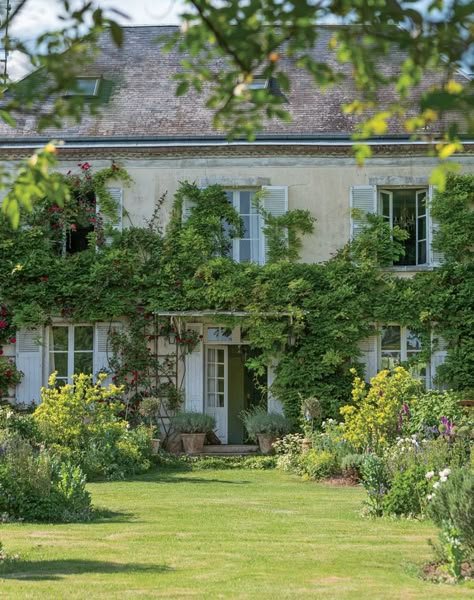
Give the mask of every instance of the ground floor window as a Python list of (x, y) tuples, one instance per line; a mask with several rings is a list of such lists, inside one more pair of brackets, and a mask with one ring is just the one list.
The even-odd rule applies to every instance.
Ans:
[(411, 332), (408, 328), (397, 325), (387, 325), (382, 327), (381, 332), (381, 341), (380, 364), (380, 369), (391, 369), (403, 362), (410, 361), (410, 372), (416, 377), (426, 381), (427, 373), (427, 366), (424, 362), (415, 360), (422, 350), (421, 340), (415, 333)]
[(58, 385), (63, 385), (71, 382), (72, 374), (83, 373), (93, 373), (94, 326), (90, 325), (61, 325), (59, 326), (52, 326), (49, 331), (49, 373), (57, 372), (57, 379)]

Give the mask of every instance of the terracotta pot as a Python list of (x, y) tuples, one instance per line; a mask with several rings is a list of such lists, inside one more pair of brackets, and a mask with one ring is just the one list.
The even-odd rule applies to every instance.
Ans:
[(262, 433), (258, 433), (257, 438), (260, 450), (261, 453), (265, 455), (271, 454), (273, 451), (273, 444), (277, 438), (270, 434)]
[(158, 454), (158, 453), (160, 446), (161, 440), (159, 439), (153, 439), (151, 440), (152, 450), (152, 454), (154, 455)]
[(312, 447), (312, 443), (311, 439), (305, 438), (304, 438), (302, 442), (302, 452), (303, 454), (308, 452), (311, 448)]
[(183, 444), (184, 450), (186, 454), (199, 454), (203, 452), (204, 442), (206, 437), (206, 433), (187, 433), (189, 434), (181, 433), (181, 439)]

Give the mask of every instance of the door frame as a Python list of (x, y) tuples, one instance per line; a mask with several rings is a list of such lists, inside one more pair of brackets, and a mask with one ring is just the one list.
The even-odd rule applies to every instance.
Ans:
[(204, 413), (208, 415), (208, 408), (207, 404), (208, 394), (208, 352), (210, 349), (217, 350), (224, 350), (224, 407), (220, 407), (224, 410), (225, 418), (225, 422), (224, 433), (222, 437), (220, 437), (222, 444), (228, 444), (228, 346), (224, 344), (218, 344), (212, 343), (204, 345), (205, 351), (205, 362), (204, 367), (205, 371), (204, 384)]

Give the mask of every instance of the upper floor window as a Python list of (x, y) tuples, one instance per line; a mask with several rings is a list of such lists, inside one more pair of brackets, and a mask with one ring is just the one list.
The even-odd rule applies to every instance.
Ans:
[(378, 212), (392, 227), (397, 226), (407, 232), (409, 237), (403, 242), (405, 253), (394, 265), (423, 265), (428, 262), (427, 205), (428, 189), (395, 188), (397, 189), (380, 189), (378, 195)]
[(255, 200), (255, 191), (245, 190), (227, 191), (228, 199), (242, 219), (243, 227), (243, 234), (241, 238), (234, 239), (232, 245), (232, 256), (235, 261), (240, 262), (246, 262), (261, 263), (261, 246), (260, 242), (261, 236), (261, 218)]
[(432, 186), (423, 186), (409, 185), (401, 187), (389, 186), (361, 185), (351, 187), (351, 236), (354, 240), (367, 226), (366, 213), (375, 213), (381, 216), (392, 228), (397, 226), (409, 233), (407, 239), (403, 242), (405, 254), (393, 265), (399, 267), (436, 266), (442, 263), (444, 259), (442, 254), (434, 249), (431, 244), (437, 228), (437, 224), (431, 217), (429, 207), (433, 190)]

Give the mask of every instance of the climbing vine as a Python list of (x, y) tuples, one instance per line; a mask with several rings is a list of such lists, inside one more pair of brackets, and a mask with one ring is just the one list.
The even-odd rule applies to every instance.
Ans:
[[(45, 199), (29, 218), (30, 227), (12, 232), (6, 220), (0, 224), (0, 298), (8, 314), (8, 336), (17, 328), (48, 324), (58, 315), (68, 322), (112, 321), (121, 318), (131, 326), (116, 335), (111, 366), (118, 383), (127, 385), (128, 396), (140, 401), (145, 390), (150, 396), (164, 395), (165, 375), (156, 385), (156, 361), (153, 336), (172, 337), (181, 354), (198, 342), (194, 332), (171, 332), (171, 321), (154, 316), (156, 312), (209, 310), (225, 312), (238, 311), (249, 315), (238, 320), (253, 351), (249, 364), (258, 374), (276, 356), (280, 357), (274, 389), (290, 415), (298, 419), (301, 397), (318, 397), (324, 416), (337, 415), (339, 407), (348, 401), (353, 378), (351, 368), (361, 373), (359, 342), (374, 332), (375, 324), (396, 322), (421, 336), (424, 349), (417, 359), (424, 362), (430, 355), (431, 331), (446, 340), (449, 352), (445, 367), (439, 370), (440, 377), (456, 389), (474, 388), (474, 363), (473, 318), (472, 213), (469, 207), (474, 197), (474, 176), (449, 177), (446, 191), (435, 198), (432, 209), (440, 224), (439, 248), (446, 252), (447, 261), (441, 268), (404, 279), (380, 268), (401, 257), (404, 231), (393, 232), (381, 219), (373, 219), (356, 243), (347, 246), (325, 264), (307, 264), (295, 262), (302, 235), (310, 232), (315, 224), (306, 211), (290, 211), (285, 216), (272, 218), (262, 211), (270, 251), (267, 265), (234, 262), (229, 256), (232, 238), (241, 235), (242, 222), (219, 185), (201, 189), (188, 182), (179, 185), (169, 226), (163, 232), (158, 215), (144, 228), (128, 228), (98, 252), (94, 243), (82, 251), (64, 255), (58, 252), (53, 225), (61, 223), (70, 226), (94, 213), (93, 201), (100, 197), (101, 211), (114, 211), (105, 187), (112, 178), (130, 179), (125, 170), (114, 165), (95, 174), (88, 163), (80, 163), (79, 172), (66, 175), (71, 184), (73, 204), (54, 211), (54, 200)], [(170, 395), (175, 407), (179, 402), (179, 385)], [(224, 325), (235, 326), (236, 318), (218, 318)]]

